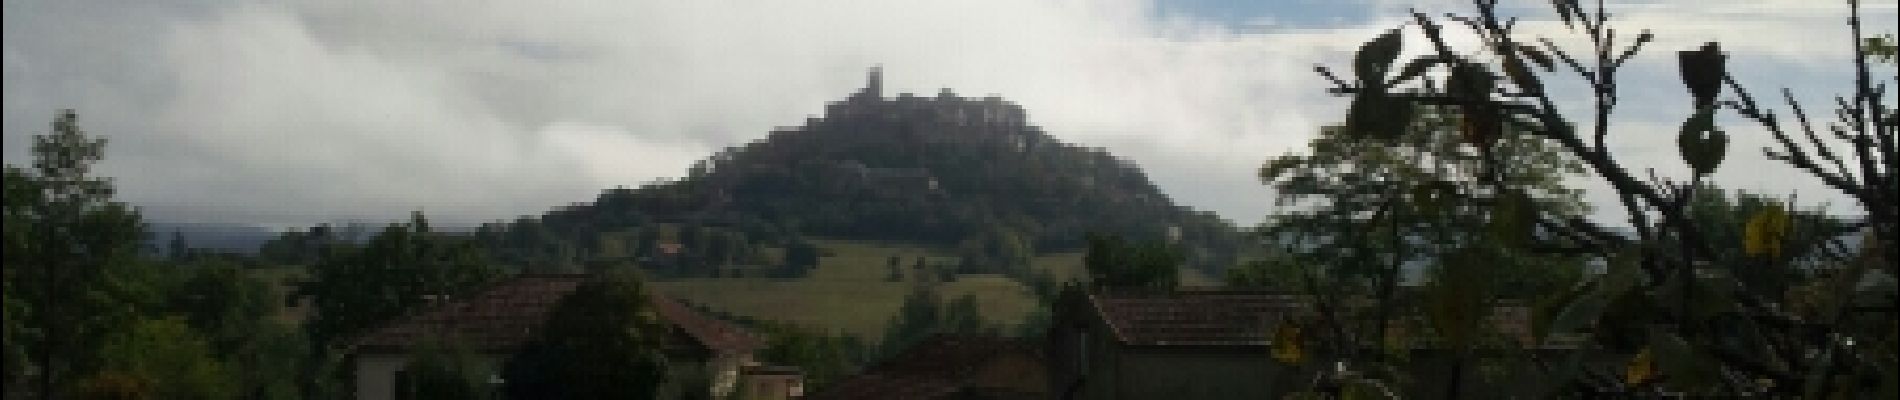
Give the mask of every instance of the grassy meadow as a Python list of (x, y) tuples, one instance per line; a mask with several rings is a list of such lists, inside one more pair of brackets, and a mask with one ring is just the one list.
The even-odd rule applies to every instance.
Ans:
[[(936, 279), (912, 268), (918, 256), (926, 257), (931, 264), (954, 264), (957, 259), (946, 249), (923, 247), (915, 244), (814, 239), (826, 254), (810, 276), (804, 279), (744, 278), (695, 278), (653, 281), (653, 285), (663, 292), (678, 298), (736, 314), (797, 323), (810, 327), (856, 335), (868, 340), (880, 338), (887, 322), (897, 312), (903, 298), (919, 279)], [(992, 322), (1011, 328), (1036, 307), (1034, 298), (1026, 286), (998, 274), (966, 274), (938, 287), (946, 301), (967, 294), (975, 295), (983, 314)], [(1050, 269), (1060, 279), (1081, 276), (1081, 253), (1060, 253), (1035, 257), (1033, 267)], [(889, 256), (900, 256), (904, 280), (900, 282), (887, 281)]]

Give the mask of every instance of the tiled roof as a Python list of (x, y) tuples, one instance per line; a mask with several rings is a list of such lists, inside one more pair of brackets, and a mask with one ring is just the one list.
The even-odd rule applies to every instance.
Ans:
[(682, 304), (655, 291), (649, 291), (649, 300), (654, 311), (663, 319), (677, 327), (709, 349), (719, 352), (748, 353), (763, 347), (764, 343), (763, 339), (734, 324), (708, 317)]
[[(1118, 341), (1131, 345), (1226, 345), (1265, 346), (1269, 344), (1270, 330), (1286, 319), (1310, 322), (1314, 316), (1313, 303), (1310, 296), (1282, 292), (1204, 288), (1183, 288), (1171, 292), (1146, 290), (1105, 290), (1090, 293), (1088, 297), (1091, 306), (1100, 314)], [(1568, 345), (1559, 337), (1559, 343), (1538, 344), (1532, 332), (1531, 309), (1517, 302), (1502, 301), (1491, 307), (1484, 321), (1491, 331), (1520, 346), (1564, 347)], [(1350, 299), (1339, 312), (1349, 315), (1370, 316), (1376, 306), (1372, 299)], [(1407, 310), (1392, 318), (1406, 318)]]
[[(402, 352), (429, 339), (451, 338), (477, 352), (506, 352), (530, 340), (559, 301), (588, 279), (586, 274), (522, 274), (473, 294), (431, 307), (373, 330), (356, 342), (360, 350), (375, 352)], [(749, 352), (762, 346), (762, 340), (732, 324), (706, 317), (654, 291), (649, 291), (649, 300), (656, 314), (708, 348), (720, 351)]]
[(507, 351), (530, 339), (554, 305), (586, 279), (586, 275), (572, 274), (523, 274), (464, 298), (455, 299), (401, 319), (372, 331), (357, 342), (360, 349), (368, 351), (401, 352), (427, 339), (452, 338), (475, 351)]
[(964, 387), (966, 382), (975, 370), (1000, 356), (1012, 353), (1040, 357), (1033, 346), (1014, 340), (986, 337), (939, 335), (925, 340), (859, 374), (844, 379), (813, 395), (809, 399), (885, 399), (896, 400), (947, 399), (966, 394), (975, 388)]
[(1310, 314), (1310, 300), (1304, 296), (1279, 292), (1231, 290), (1205, 290), (1185, 289), (1170, 292), (1150, 291), (1106, 291), (1091, 293), (1089, 299), (1091, 304), (1102, 316), (1120, 343), (1135, 345), (1267, 345), (1269, 331), (1284, 318), (1302, 317)]

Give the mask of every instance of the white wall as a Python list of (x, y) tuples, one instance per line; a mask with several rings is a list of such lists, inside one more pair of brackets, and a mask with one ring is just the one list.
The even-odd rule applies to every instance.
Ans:
[(393, 400), (395, 373), (403, 369), (407, 361), (407, 355), (371, 354), (360, 354), (357, 356), (355, 377), (356, 399), (361, 400)]

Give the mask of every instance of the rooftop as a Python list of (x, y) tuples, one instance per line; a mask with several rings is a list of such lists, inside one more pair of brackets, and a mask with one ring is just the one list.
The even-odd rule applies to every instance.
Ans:
[[(475, 352), (507, 352), (531, 340), (555, 305), (589, 278), (584, 274), (522, 274), (467, 296), (431, 306), (371, 331), (356, 342), (360, 351), (372, 352), (403, 352), (430, 339), (452, 338)], [(660, 317), (709, 349), (725, 352), (749, 352), (763, 346), (763, 340), (735, 325), (704, 316), (654, 291), (649, 291), (649, 303)]]
[(968, 387), (967, 382), (978, 369), (1002, 356), (1015, 355), (1040, 358), (1039, 351), (1034, 347), (1020, 341), (992, 337), (939, 335), (925, 340), (882, 362), (867, 368), (863, 373), (844, 379), (813, 395), (811, 399), (932, 399), (959, 398), (973, 393), (1000, 390)]
[(534, 332), (543, 323), (548, 312), (564, 297), (586, 280), (586, 274), (524, 274), (489, 287), (477, 293), (436, 305), (373, 330), (356, 342), (360, 350), (375, 352), (402, 352), (430, 338), (453, 337), (471, 350), (484, 352), (507, 351), (531, 339)]
[(1132, 345), (1267, 345), (1268, 331), (1284, 318), (1308, 316), (1311, 301), (1305, 296), (1280, 292), (1261, 291), (1184, 289), (1170, 292), (1144, 291), (1103, 291), (1088, 294), (1090, 303), (1104, 318), (1119, 342)]

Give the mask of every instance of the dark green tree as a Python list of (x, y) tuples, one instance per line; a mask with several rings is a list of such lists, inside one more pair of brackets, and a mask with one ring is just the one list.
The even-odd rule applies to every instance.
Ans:
[(965, 295), (947, 303), (935, 288), (929, 285), (914, 285), (906, 296), (896, 315), (889, 322), (878, 350), (883, 356), (895, 354), (924, 339), (937, 334), (999, 335), (1002, 329), (990, 323), (983, 315), (975, 297), (971, 295)]
[(550, 314), (538, 337), (505, 363), (503, 370), (506, 391), (510, 398), (525, 399), (559, 398), (568, 399), (650, 399), (659, 394), (665, 381), (668, 364), (662, 353), (666, 331), (665, 326), (651, 310), (644, 284), (637, 277), (627, 274), (608, 274), (586, 282), (561, 301)]
[(179, 318), (141, 320), (125, 331), (117, 332), (103, 344), (104, 363), (103, 370), (117, 373), (94, 376), (123, 376), (147, 382), (151, 389), (148, 399), (202, 399), (211, 400), (236, 398), (240, 393), (239, 384), (230, 366), (217, 359), (206, 340)]
[(1168, 290), (1173, 289), (1178, 283), (1180, 266), (1184, 257), (1180, 250), (1166, 243), (1155, 241), (1135, 243), (1116, 235), (1089, 234), (1087, 239), (1088, 248), (1084, 258), (1085, 267), (1089, 273), (1092, 284), (1103, 287), (1131, 288), (1135, 287)]
[(766, 363), (799, 367), (803, 374), (806, 393), (818, 392), (831, 383), (848, 375), (861, 363), (862, 345), (855, 337), (825, 334), (794, 325), (781, 323), (767, 323), (755, 328), (768, 339), (765, 349), (759, 350), (758, 358)]
[(291, 397), (302, 377), (296, 367), (304, 362), (309, 345), (296, 327), (276, 319), (281, 295), (265, 282), (247, 275), (245, 268), (227, 260), (207, 258), (172, 267), (167, 273), (178, 276), (175, 283), (154, 283), (162, 286), (165, 314), (178, 316), (209, 345), (213, 355), (227, 366), (244, 398), (278, 399)]
[(457, 399), (480, 400), (491, 398), (495, 391), (489, 382), (486, 370), (472, 352), (459, 343), (451, 339), (427, 341), (411, 357), (406, 369), (409, 373), (408, 388), (402, 388), (412, 399)]
[(175, 261), (184, 261), (190, 253), (191, 249), (182, 232), (174, 230), (168, 243), (166, 256)]
[(5, 258), (7, 290), (16, 302), (6, 311), (24, 326), (8, 341), (21, 343), (31, 355), (31, 368), (40, 372), (31, 392), (34, 397), (57, 397), (75, 380), (100, 368), (102, 344), (109, 334), (122, 330), (134, 321), (139, 307), (151, 298), (126, 277), (138, 268), (138, 251), (147, 233), (138, 211), (113, 199), (115, 189), (108, 179), (92, 175), (92, 167), (103, 159), (107, 140), (90, 136), (79, 128), (75, 112), (67, 109), (54, 120), (51, 133), (33, 136), (33, 162), (29, 169), (6, 166)]
[(313, 338), (321, 345), (337, 345), (349, 340), (367, 329), (397, 316), (434, 298), (457, 295), (486, 284), (500, 277), (501, 271), (488, 261), (485, 251), (471, 239), (434, 233), (422, 213), (416, 211), (409, 222), (390, 225), (360, 248), (333, 246), (325, 252), (321, 262), (311, 270), (313, 280), (303, 286), (303, 293), (314, 298), (316, 316), (309, 323)]
[(795, 276), (803, 276), (818, 265), (820, 256), (820, 249), (815, 245), (802, 239), (798, 239), (786, 245), (783, 258), (784, 267)]

